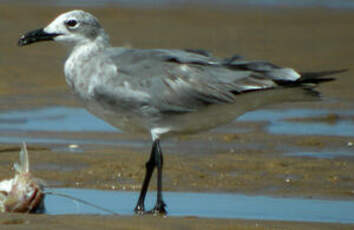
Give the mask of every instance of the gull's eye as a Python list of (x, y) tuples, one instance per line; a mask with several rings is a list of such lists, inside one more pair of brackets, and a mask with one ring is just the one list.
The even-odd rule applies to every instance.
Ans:
[(65, 22), (65, 24), (69, 27), (75, 27), (76, 26), (78, 22), (76, 20), (72, 19)]

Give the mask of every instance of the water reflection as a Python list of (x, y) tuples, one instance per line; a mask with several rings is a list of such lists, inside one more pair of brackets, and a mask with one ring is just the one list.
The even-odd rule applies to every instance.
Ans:
[(70, 132), (91, 131), (112, 132), (116, 132), (118, 130), (103, 121), (95, 117), (82, 108), (75, 108), (63, 107), (57, 106), (59, 107), (48, 107), (39, 109), (27, 110), (11, 111), (0, 114), (0, 130), (23, 131), (50, 131), (63, 132), (61, 131)]

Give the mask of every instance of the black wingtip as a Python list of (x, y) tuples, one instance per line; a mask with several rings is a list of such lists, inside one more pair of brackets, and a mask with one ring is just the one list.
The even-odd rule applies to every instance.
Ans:
[[(321, 71), (319, 72), (304, 72), (300, 73), (301, 77), (300, 79), (305, 80), (321, 78), (321, 77), (326, 76), (337, 74), (345, 72), (346, 72), (350, 69), (340, 69), (338, 70)], [(329, 78), (327, 79), (331, 79), (333, 78)]]
[(187, 52), (188, 52), (201, 55), (207, 57), (211, 57), (212, 55), (213, 54), (209, 51), (202, 49), (194, 49), (186, 48), (188, 49), (183, 49)]

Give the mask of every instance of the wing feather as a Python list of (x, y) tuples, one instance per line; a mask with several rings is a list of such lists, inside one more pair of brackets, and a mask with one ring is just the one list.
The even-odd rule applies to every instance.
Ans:
[(211, 104), (232, 103), (236, 100), (235, 94), (276, 87), (275, 80), (297, 80), (296, 72), (291, 69), (279, 67), (267, 62), (252, 62), (240, 60), (239, 56), (224, 60), (213, 57), (208, 53), (204, 51), (194, 50), (164, 50), (160, 49), (152, 50), (141, 50), (118, 48), (113, 48), (105, 53), (107, 59), (116, 66), (117, 72), (112, 74), (109, 80), (111, 83), (95, 87), (95, 95), (102, 100), (104, 97), (109, 103), (136, 109), (149, 107), (152, 110), (162, 113), (175, 112), (189, 112)]

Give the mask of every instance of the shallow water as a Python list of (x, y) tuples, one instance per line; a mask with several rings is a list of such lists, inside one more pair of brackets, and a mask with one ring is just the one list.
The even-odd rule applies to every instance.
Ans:
[(285, 156), (298, 157), (303, 157), (314, 158), (325, 159), (344, 158), (354, 158), (354, 150), (350, 149), (335, 149), (337, 150), (312, 151), (303, 151), (286, 153), (284, 154)]
[[(354, 223), (354, 201), (305, 199), (295, 198), (279, 198), (263, 196), (250, 196), (237, 194), (217, 193), (190, 193), (164, 192), (165, 200), (168, 205), (168, 216), (191, 216), (213, 218), (233, 218), (252, 219), (269, 220), (292, 221), (329, 222), (346, 223)], [(57, 188), (49, 190), (56, 192), (73, 196), (92, 203), (99, 206), (113, 211), (121, 215), (134, 215), (133, 210), (138, 194), (137, 192), (110, 191), (66, 188)], [(85, 205), (72, 200), (54, 195), (47, 195), (45, 200), (46, 212), (52, 215), (75, 214), (110, 214)], [(155, 194), (149, 193), (147, 196), (147, 209), (152, 208), (154, 200)]]
[[(0, 113), (0, 143), (13, 144), (19, 144), (24, 141), (31, 144), (56, 145), (49, 147), (55, 151), (58, 150), (73, 152), (84, 152), (83, 146), (98, 145), (103, 145), (116, 146), (141, 149), (150, 144), (150, 139), (126, 137), (126, 135), (118, 137), (114, 135), (123, 133), (119, 130), (92, 115), (83, 108), (62, 107), (46, 107), (37, 109), (9, 111)], [(211, 132), (221, 134), (234, 134), (258, 132), (256, 128), (243, 125), (245, 127), (237, 127), (236, 122), (259, 122), (265, 131), (272, 134), (309, 135), (350, 137), (354, 137), (354, 121), (352, 118), (354, 111), (350, 110), (337, 111), (325, 110), (299, 109), (269, 109), (249, 112), (243, 115), (232, 124), (216, 128)], [(200, 140), (195, 138), (190, 140), (184, 140), (182, 145), (178, 145), (175, 140), (170, 140), (164, 143), (164, 148), (168, 151), (176, 152), (176, 146), (178, 146), (178, 152), (184, 152), (191, 153), (196, 152), (211, 153), (219, 151), (230, 151), (230, 149), (236, 149), (245, 148), (257, 150), (263, 148), (264, 143), (244, 143), (236, 141), (228, 142), (217, 140)], [(354, 157), (354, 152), (351, 148), (341, 149), (318, 149), (313, 151), (310, 149), (298, 149), (295, 151), (288, 151), (289, 146), (283, 146), (284, 152), (289, 152), (285, 156), (313, 157), (317, 158)], [(326, 119), (315, 119), (334, 114), (341, 118), (329, 123)], [(93, 132), (97, 133), (97, 135), (85, 135)], [(68, 132), (75, 135), (67, 136)], [(105, 133), (106, 137), (98, 135)], [(301, 119), (309, 119), (305, 121), (301, 121)]]
[[(0, 130), (11, 131), (40, 131), (63, 132), (122, 132), (92, 115), (83, 108), (55, 107), (47, 107), (38, 109), (11, 111), (0, 113)], [(354, 120), (342, 118), (333, 123), (317, 121), (290, 121), (291, 119), (324, 117), (328, 115), (349, 116), (354, 116), (354, 110), (333, 111), (327, 110), (297, 109), (269, 109), (267, 110), (258, 110), (246, 113), (236, 120), (239, 121), (245, 121), (260, 122), (265, 121), (270, 123), (266, 128), (269, 133), (280, 134), (311, 135), (346, 136), (354, 136)], [(234, 134), (235, 130), (228, 127), (217, 128), (217, 131), (226, 133), (230, 132)], [(236, 131), (244, 132), (253, 131), (248, 129), (237, 130)]]
[(29, 110), (8, 111), (0, 114), (0, 130), (23, 131), (37, 131), (74, 132), (89, 131), (112, 132), (117, 132), (118, 130), (101, 120), (93, 116), (84, 109), (82, 108), (75, 108), (63, 107), (57, 106), (59, 107), (51, 107)]
[(275, 109), (273, 110), (259, 110), (247, 113), (241, 116), (238, 120), (241, 121), (267, 121), (269, 124), (266, 129), (269, 133), (274, 134), (308, 135), (337, 136), (354, 136), (354, 120), (342, 118), (333, 123), (322, 121), (290, 121), (291, 119), (308, 118), (322, 118), (334, 114), (338, 116), (354, 116), (354, 110), (333, 111), (322, 109), (323, 110), (311, 109)]

